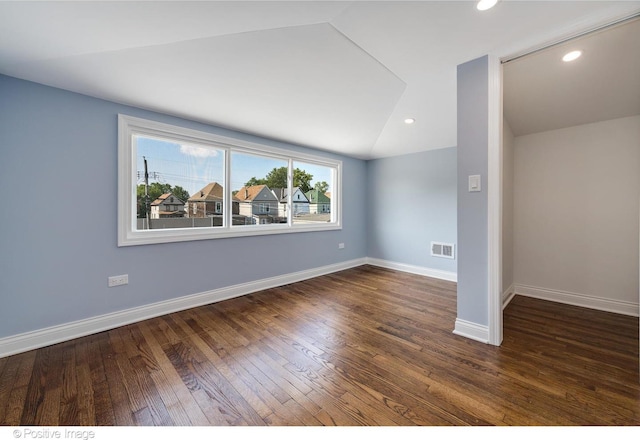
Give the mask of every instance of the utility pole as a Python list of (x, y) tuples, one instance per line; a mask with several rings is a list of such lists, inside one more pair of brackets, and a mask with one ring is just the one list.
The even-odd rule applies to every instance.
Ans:
[(145, 156), (143, 156), (144, 162), (144, 168), (145, 190), (145, 206), (147, 226), (147, 229), (151, 229), (150, 226), (150, 204), (148, 190), (149, 182), (149, 178), (147, 166), (147, 161)]

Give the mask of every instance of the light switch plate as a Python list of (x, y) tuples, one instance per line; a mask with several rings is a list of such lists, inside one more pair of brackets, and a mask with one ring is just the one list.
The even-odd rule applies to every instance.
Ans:
[(469, 192), (477, 192), (481, 191), (481, 176), (479, 175), (470, 175), (468, 179), (469, 179)]

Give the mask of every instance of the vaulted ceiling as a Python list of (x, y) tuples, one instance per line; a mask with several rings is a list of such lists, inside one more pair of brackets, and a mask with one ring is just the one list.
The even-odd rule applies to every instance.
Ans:
[[(378, 158), (456, 145), (456, 65), (487, 54), (504, 57), (640, 11), (640, 1), (502, 1), (490, 11), (478, 12), (473, 1), (249, 1), (35, 2), (0, 2), (0, 73), (134, 106), (288, 142), (362, 158)], [(530, 86), (538, 75), (524, 67), (528, 78), (514, 83)], [(547, 119), (557, 120), (572, 110), (563, 109)], [(513, 125), (520, 129), (520, 118), (513, 115)], [(404, 124), (405, 118), (415, 118), (415, 124)]]

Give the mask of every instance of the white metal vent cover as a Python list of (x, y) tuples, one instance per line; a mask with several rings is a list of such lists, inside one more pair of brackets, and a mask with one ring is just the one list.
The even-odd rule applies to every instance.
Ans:
[(431, 255), (437, 257), (447, 258), (451, 259), (455, 259), (455, 249), (454, 244), (445, 243), (437, 242), (431, 242)]

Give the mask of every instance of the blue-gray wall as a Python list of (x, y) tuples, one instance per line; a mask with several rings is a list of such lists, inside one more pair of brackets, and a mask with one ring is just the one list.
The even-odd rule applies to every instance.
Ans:
[(457, 189), (456, 148), (452, 147), (412, 154), (368, 161), (367, 175), (368, 257), (394, 262), (455, 273), (457, 260), (434, 257), (430, 255), (430, 242), (435, 241), (455, 244), (457, 235), (456, 220), (456, 195)]
[[(487, 186), (488, 157), (488, 58), (486, 56), (457, 66), (457, 87), (458, 191), (457, 195), (458, 235), (458, 264), (457, 307), (459, 319), (480, 325), (488, 325), (488, 209)], [(481, 192), (468, 192), (468, 179), (469, 175), (481, 175)]]
[[(367, 232), (363, 214), (366, 210), (366, 162), (328, 153), (312, 152), (343, 161), (343, 230), (223, 239), (117, 248), (117, 114), (121, 113), (251, 141), (263, 141), (251, 136), (101, 100), (0, 75), (0, 183), (6, 203), (0, 211), (0, 338), (205, 291), (365, 257)], [(107, 289), (107, 276), (129, 273), (129, 285)], [(309, 152), (303, 148), (265, 140), (276, 147)], [(338, 242), (346, 243), (346, 249), (338, 250)]]

